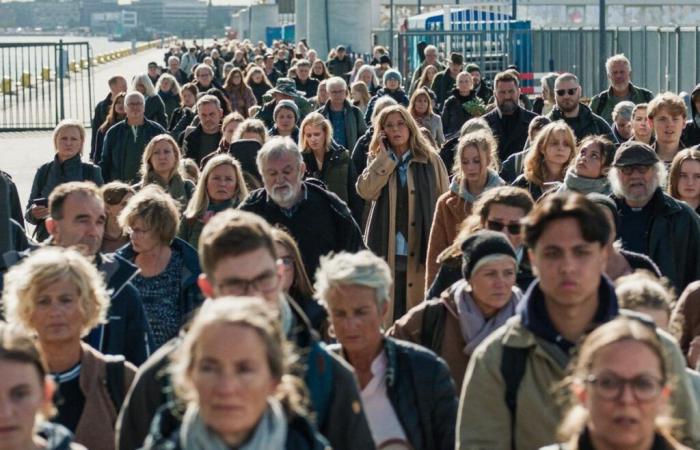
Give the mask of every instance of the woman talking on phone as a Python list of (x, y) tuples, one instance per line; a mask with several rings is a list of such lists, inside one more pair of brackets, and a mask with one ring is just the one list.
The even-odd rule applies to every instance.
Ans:
[(416, 122), (403, 106), (395, 105), (383, 109), (375, 121), (375, 127), (368, 154), (366, 167), (357, 181), (357, 191), (362, 198), (372, 202), (365, 233), (366, 244), (371, 250), (389, 263), (395, 283), (387, 315), (384, 319), (386, 326), (424, 299), (425, 264), (428, 242), (437, 198), (449, 188), (447, 171), (440, 157), (419, 131)]

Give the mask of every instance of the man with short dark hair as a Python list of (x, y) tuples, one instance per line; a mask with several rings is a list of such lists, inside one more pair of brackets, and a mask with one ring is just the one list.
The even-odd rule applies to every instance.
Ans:
[[(216, 215), (205, 226), (200, 239), (199, 250), (203, 272), (198, 283), (210, 302), (228, 296), (254, 296), (265, 300), (269, 307), (278, 312), (283, 331), (296, 348), (297, 364), (310, 395), (310, 406), (316, 417), (316, 425), (336, 450), (374, 449), (372, 437), (364, 413), (353, 371), (346, 363), (328, 352), (311, 329), (307, 319), (294, 300), (282, 292), (282, 261), (278, 260), (271, 228), (264, 220), (253, 214), (235, 210), (227, 210)], [(181, 347), (182, 336), (171, 340), (158, 350), (139, 370), (119, 416), (117, 424), (117, 450), (131, 450), (142, 446), (156, 411), (167, 403), (170, 407), (161, 409), (161, 415), (157, 416), (158, 431), (168, 435), (176, 429), (181, 419), (181, 411), (177, 411), (177, 404), (173, 402), (172, 389), (166, 369), (172, 355)]]
[(296, 72), (296, 77), (293, 78), (295, 82), (297, 91), (303, 92), (305, 97), (309, 99), (315, 96), (318, 89), (319, 81), (313, 78), (310, 78), (311, 64), (308, 60), (300, 60), (295, 64)]
[(498, 155), (500, 161), (504, 161), (512, 154), (522, 151), (527, 140), (529, 124), (537, 115), (519, 106), (520, 91), (518, 78), (509, 71), (498, 73), (494, 80), (494, 93), (497, 107), (482, 117), (489, 125), (498, 142)]
[(274, 65), (274, 56), (270, 53), (265, 53), (263, 61), (265, 73), (267, 77), (271, 84), (275, 85), (278, 79), (284, 76), (281, 72), (276, 69)]
[(221, 123), (223, 112), (218, 98), (213, 95), (204, 95), (197, 101), (196, 108), (199, 121), (196, 127), (189, 127), (185, 132), (182, 149), (182, 153), (184, 157), (193, 159), (199, 167), (203, 158), (216, 151), (222, 138)]
[(160, 68), (156, 62), (149, 62), (147, 68), (147, 73), (149, 78), (154, 86), (155, 86), (160, 76)]
[[(563, 412), (553, 393), (567, 375), (567, 367), (575, 351), (577, 342), (594, 327), (611, 320), (620, 314), (613, 284), (604, 276), (608, 241), (611, 229), (602, 207), (578, 193), (558, 193), (545, 197), (524, 220), (524, 237), (531, 263), (538, 276), (518, 305), (516, 316), (494, 332), (472, 353), (467, 369), (460, 399), (457, 429), (457, 449), (536, 450), (557, 440), (556, 433), (561, 421)], [(700, 441), (700, 418), (690, 382), (685, 372), (685, 361), (673, 337), (657, 328), (658, 334), (669, 357), (669, 373), (679, 381), (670, 402), (674, 410), (672, 415), (684, 421), (684, 432), (695, 449)]]
[(90, 160), (96, 163), (99, 163), (95, 159), (98, 151), (96, 147), (97, 143), (97, 134), (100, 127), (105, 121), (109, 112), (112, 103), (112, 99), (118, 94), (127, 91), (127, 80), (121, 75), (112, 76), (108, 81), (109, 89), (110, 91), (106, 97), (97, 104), (94, 110), (91, 126), (91, 141)]
[(460, 53), (452, 52), (450, 58), (448, 68), (436, 74), (431, 85), (431, 89), (435, 92), (436, 100), (435, 110), (441, 111), (445, 101), (450, 95), (455, 86), (457, 76), (462, 70), (464, 60), (462, 55)]
[(493, 91), (486, 81), (483, 78), (480, 67), (477, 64), (471, 63), (466, 66), (466, 71), (472, 76), (473, 86), (473, 90), (477, 96), (487, 105), (493, 96)]
[(345, 46), (339, 45), (336, 49), (336, 57), (326, 62), (327, 69), (331, 75), (337, 76), (346, 78), (353, 68), (353, 63), (347, 55)]
[(674, 199), (663, 191), (661, 187), (666, 179), (665, 166), (655, 151), (648, 145), (630, 140), (619, 147), (615, 155), (609, 177), (613, 192), (613, 197), (618, 207), (620, 222), (618, 229), (623, 249), (647, 255), (657, 264), (663, 275), (669, 278), (678, 292), (682, 292), (687, 285), (700, 278), (700, 219), (686, 203)]

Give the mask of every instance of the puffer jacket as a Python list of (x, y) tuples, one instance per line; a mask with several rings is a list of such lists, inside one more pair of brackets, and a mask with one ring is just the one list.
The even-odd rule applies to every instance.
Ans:
[(552, 121), (564, 120), (570, 126), (574, 133), (578, 142), (584, 138), (590, 135), (602, 135), (606, 137), (615, 144), (619, 143), (610, 126), (603, 118), (593, 113), (589, 107), (583, 104), (579, 104), (579, 113), (577, 117), (573, 118), (565, 117), (562, 111), (555, 105), (547, 117)]
[[(447, 364), (433, 352), (418, 345), (388, 337), (384, 337), (384, 348), (388, 361), (386, 373), (387, 396), (400, 422), (407, 439), (415, 450), (453, 450), (455, 441), (455, 424), (457, 408), (457, 394)], [(338, 343), (329, 347), (340, 356), (343, 349)]]

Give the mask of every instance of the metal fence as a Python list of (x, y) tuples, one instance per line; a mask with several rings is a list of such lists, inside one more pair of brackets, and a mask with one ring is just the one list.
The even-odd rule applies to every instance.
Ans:
[[(486, 78), (491, 80), (494, 74), (512, 64), (516, 64), (523, 73), (572, 72), (579, 77), (585, 96), (592, 96), (608, 87), (601, 85), (598, 78), (599, 58), (599, 30), (590, 28), (568, 29), (554, 29), (465, 31), (410, 31), (399, 33), (397, 37), (398, 62), (400, 70), (405, 74), (410, 74), (419, 63), (416, 45), (420, 42), (436, 45), (442, 54), (448, 56), (453, 50), (465, 55), (465, 61), (479, 63)], [(655, 92), (669, 91), (678, 92), (683, 91), (690, 92), (700, 79), (700, 27), (665, 28), (661, 27), (622, 27), (606, 30), (608, 56), (623, 52), (632, 62), (632, 81)]]
[(33, 130), (53, 129), (58, 122), (67, 116), (80, 121), (86, 126), (90, 125), (93, 101), (92, 64), (91, 46), (86, 42), (65, 43), (61, 41), (57, 43), (33, 43), (29, 44), (11, 43), (0, 44), (1, 82), (0, 115), (0, 131)]

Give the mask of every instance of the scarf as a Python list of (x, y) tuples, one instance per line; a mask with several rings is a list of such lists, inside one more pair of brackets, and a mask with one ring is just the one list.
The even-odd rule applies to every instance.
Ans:
[(145, 185), (153, 183), (157, 184), (164, 188), (165, 191), (168, 192), (173, 199), (183, 202), (185, 207), (187, 202), (187, 201), (184, 181), (179, 173), (175, 173), (168, 182), (154, 172), (147, 173)]
[[(472, 194), (467, 190), (466, 183), (462, 183), (456, 175), (450, 185), (450, 190), (461, 198), (467, 203), (472, 204), (478, 199), (481, 194), (477, 195)], [(505, 181), (499, 177), (497, 173), (491, 169), (488, 169), (487, 174), (487, 179), (482, 194), (492, 188), (505, 185)]]
[(467, 281), (459, 280), (454, 290), (454, 297), (460, 324), (462, 335), (466, 344), (463, 350), (464, 355), (470, 356), (474, 350), (482, 341), (514, 315), (519, 298), (518, 294), (512, 293), (508, 303), (489, 319), (485, 318), (473, 300)]
[(586, 194), (594, 192), (604, 194), (611, 194), (610, 186), (607, 177), (602, 177), (593, 179), (584, 177), (578, 175), (570, 168), (566, 173), (564, 179), (564, 184), (567, 190), (575, 191), (584, 194)]
[[(287, 420), (281, 404), (276, 399), (268, 398), (268, 407), (246, 442), (239, 446), (237, 450), (284, 449), (287, 435)], [(225, 443), (215, 432), (208, 428), (203, 421), (198, 407), (190, 403), (185, 413), (179, 433), (180, 444), (183, 449), (192, 450), (230, 450), (230, 446)]]

